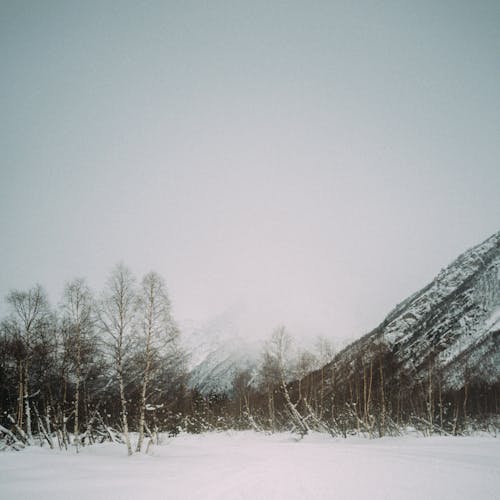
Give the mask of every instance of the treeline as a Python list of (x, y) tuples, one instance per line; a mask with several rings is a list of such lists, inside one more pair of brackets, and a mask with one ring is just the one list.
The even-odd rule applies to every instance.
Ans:
[(113, 268), (100, 295), (93, 294), (83, 279), (76, 279), (66, 285), (59, 305), (52, 308), (42, 287), (36, 286), (26, 291), (13, 291), (6, 297), (10, 311), (0, 324), (0, 447), (20, 448), (43, 441), (51, 447), (75, 448), (106, 440), (124, 442), (130, 455), (157, 441), (160, 433), (199, 432), (217, 429), (250, 429), (269, 432), (287, 430), (303, 435), (313, 430), (345, 437), (350, 434), (363, 434), (371, 437), (399, 434), (412, 427), (425, 434), (462, 434), (472, 429), (498, 432), (500, 385), (486, 384), (468, 375), (461, 390), (450, 389), (443, 371), (435, 360), (430, 360), (426, 378), (418, 378), (398, 362), (397, 356), (384, 343), (376, 343), (368, 349), (347, 349), (335, 357), (331, 343), (321, 338), (314, 352), (294, 349), (291, 338), (284, 327), (277, 328), (265, 344), (259, 365), (252, 370), (243, 370), (235, 374), (231, 391), (206, 395), (188, 387), (187, 357), (177, 325), (171, 314), (171, 306), (164, 280), (155, 272), (148, 273), (139, 283), (124, 265)]
[[(335, 356), (331, 355), (330, 362), (319, 363), (319, 368), (313, 369), (319, 358), (305, 352), (300, 357), (292, 356), (291, 339), (282, 326), (275, 330), (265, 349), (256, 387), (248, 382), (252, 376), (247, 372), (238, 374), (234, 382), (234, 399), (239, 410), (240, 421), (259, 430), (291, 430), (305, 436), (310, 431), (327, 432), (333, 436), (346, 437), (353, 434), (374, 437), (397, 435), (413, 430), (424, 434), (461, 435), (476, 431), (483, 431), (496, 434), (500, 429), (500, 382), (489, 383), (469, 372), (464, 362), (464, 382), (460, 388), (453, 388), (448, 375), (436, 359), (429, 360), (425, 377), (419, 377), (399, 361), (397, 355), (383, 343), (373, 343), (369, 348), (357, 349), (349, 348)], [(302, 359), (308, 369), (300, 370)]]
[(175, 422), (165, 420), (165, 415), (179, 415), (186, 400), (186, 356), (179, 342), (179, 330), (171, 314), (171, 306), (164, 281), (156, 272), (150, 272), (139, 283), (124, 265), (118, 265), (111, 273), (102, 292), (96, 297), (83, 279), (76, 279), (66, 285), (60, 304), (55, 308), (50, 306), (45, 291), (38, 285), (27, 291), (13, 291), (6, 297), (10, 314), (0, 323), (0, 431), (19, 447), (34, 443), (35, 433), (51, 446), (67, 447), (71, 444), (77, 448), (100, 439), (124, 440), (130, 455), (133, 451), (129, 433), (131, 429), (139, 434), (135, 449), (141, 451), (145, 434), (152, 435), (161, 425), (175, 427)]

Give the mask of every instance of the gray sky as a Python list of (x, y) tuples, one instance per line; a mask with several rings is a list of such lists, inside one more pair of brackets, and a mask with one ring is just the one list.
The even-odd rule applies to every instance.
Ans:
[(458, 254), (500, 229), (500, 2), (474, 2), (293, 2), (277, 2), (130, 2), (0, 1), (0, 295), (41, 282), (56, 303), (66, 280), (82, 275), (98, 290), (115, 262), (124, 261), (138, 276), (154, 268), (166, 278), (177, 318), (202, 321), (238, 304), (246, 304), (250, 331), (265, 334), (281, 321), (297, 332), (323, 333), (340, 338), (357, 336), (374, 327), (395, 304), (426, 283)]

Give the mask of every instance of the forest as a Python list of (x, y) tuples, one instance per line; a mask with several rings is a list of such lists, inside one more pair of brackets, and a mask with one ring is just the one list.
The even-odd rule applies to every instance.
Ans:
[(158, 273), (150, 272), (138, 281), (128, 268), (119, 263), (110, 273), (103, 290), (98, 294), (93, 293), (84, 279), (76, 279), (66, 284), (61, 300), (54, 308), (41, 285), (24, 291), (12, 290), (6, 298), (8, 312), (0, 325), (0, 447), (18, 450), (30, 445), (43, 444), (51, 448), (76, 449), (98, 442), (109, 441), (124, 443), (129, 454), (146, 450), (157, 442), (162, 432), (174, 436), (180, 432), (196, 433), (224, 429), (253, 429), (260, 432), (291, 431), (300, 436), (316, 431), (344, 437), (354, 434), (375, 437), (404, 434), (410, 428), (426, 435), (435, 434), (457, 435), (479, 430), (497, 433), (499, 384), (487, 384), (470, 377), (461, 389), (451, 389), (445, 382), (439, 366), (429, 360), (427, 378), (416, 380), (399, 365), (395, 353), (382, 343), (374, 344), (367, 350), (334, 353), (331, 344), (323, 338), (315, 352), (294, 350), (291, 337), (284, 326), (277, 327), (265, 343), (259, 365), (255, 370), (240, 370), (234, 377), (231, 391), (205, 394), (189, 385), (188, 354), (183, 346), (181, 331), (172, 315), (172, 308), (165, 281)]

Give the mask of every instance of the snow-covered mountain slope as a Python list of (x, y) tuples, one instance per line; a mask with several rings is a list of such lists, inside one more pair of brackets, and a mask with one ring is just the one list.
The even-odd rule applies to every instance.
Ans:
[(445, 388), (460, 389), (466, 379), (496, 384), (500, 379), (500, 231), (485, 241), (462, 254), (452, 263), (440, 272), (432, 282), (397, 306), (377, 328), (339, 353), (335, 362), (351, 358), (357, 353), (361, 352), (368, 356), (376, 350), (376, 346), (384, 346), (392, 352), (401, 370), (411, 374), (415, 381), (425, 378), (430, 365), (440, 370)]
[[(330, 366), (352, 360), (361, 353), (366, 360), (384, 348), (392, 353), (401, 373), (409, 374), (416, 382), (427, 377), (430, 366), (439, 371), (443, 381), (443, 388), (460, 389), (466, 379), (492, 383), (500, 382), (500, 231), (482, 243), (465, 252), (439, 273), (433, 281), (395, 307), (380, 325), (371, 332), (341, 351)], [(264, 340), (248, 340), (253, 337), (245, 331), (245, 312), (238, 308), (234, 308), (205, 325), (185, 331), (184, 335), (191, 358), (189, 385), (205, 394), (212, 392), (231, 392), (233, 379), (237, 371), (248, 370), (255, 373), (264, 350)]]
[(190, 387), (198, 389), (204, 394), (226, 392), (231, 393), (234, 378), (237, 373), (246, 370), (254, 372), (258, 364), (262, 351), (262, 342), (249, 340), (249, 336), (244, 334), (241, 325), (241, 318), (243, 314), (240, 307), (234, 307), (206, 324), (198, 327), (184, 328), (185, 343), (190, 357), (190, 372), (188, 382)]
[(230, 341), (226, 341), (216, 349), (208, 353), (201, 363), (195, 366), (190, 373), (189, 382), (190, 386), (199, 390), (204, 394), (225, 392), (229, 394), (233, 391), (233, 381), (237, 373), (248, 370), (251, 373), (255, 371), (258, 361), (260, 351), (253, 345), (237, 339), (234, 339)]
[[(184, 344), (189, 354), (190, 361), (189, 366), (190, 372), (188, 381), (190, 388), (196, 388), (204, 394), (225, 392), (231, 395), (234, 378), (236, 374), (247, 370), (250, 374), (250, 384), (256, 388), (259, 383), (258, 369), (262, 361), (267, 342), (273, 329), (255, 329), (255, 322), (252, 322), (251, 313), (246, 307), (237, 306), (229, 309), (224, 313), (201, 326), (183, 325), (183, 332)], [(306, 351), (313, 352), (318, 351), (318, 341), (328, 342), (327, 338), (308, 338), (296, 339), (292, 334), (290, 349), (288, 353), (288, 362), (290, 370), (289, 379), (295, 378), (297, 372), (293, 369), (298, 363), (300, 355)], [(319, 358), (310, 366), (320, 367)]]

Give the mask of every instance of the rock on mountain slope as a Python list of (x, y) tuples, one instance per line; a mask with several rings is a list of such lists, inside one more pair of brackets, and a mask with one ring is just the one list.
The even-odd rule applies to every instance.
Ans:
[(367, 353), (373, 352), (375, 346), (385, 346), (393, 353), (401, 370), (411, 374), (416, 381), (426, 378), (430, 364), (441, 370), (444, 388), (457, 389), (463, 387), (466, 379), (492, 383), (500, 382), (500, 231), (485, 241), (462, 254), (451, 264), (440, 272), (432, 282), (397, 306), (377, 328), (339, 353), (334, 363), (351, 358), (358, 352)]

